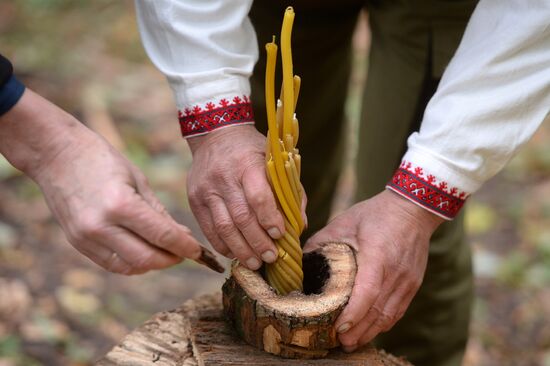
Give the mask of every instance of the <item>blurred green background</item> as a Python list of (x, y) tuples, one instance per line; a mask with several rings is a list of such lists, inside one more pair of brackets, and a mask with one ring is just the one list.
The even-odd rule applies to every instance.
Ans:
[[(0, 4), (0, 51), (13, 61), (18, 76), (31, 88), (73, 114), (91, 128), (102, 134), (144, 171), (161, 200), (177, 220), (189, 226), (201, 238), (200, 231), (188, 208), (184, 182), (192, 157), (180, 136), (173, 99), (164, 77), (151, 65), (141, 46), (132, 1), (3, 0)], [(172, 308), (197, 295), (218, 290), (224, 278), (189, 262), (164, 271), (133, 277), (113, 275), (101, 270), (71, 247), (52, 218), (36, 185), (13, 168), (0, 157), (0, 366), (39, 365), (88, 365), (105, 353), (130, 330), (158, 311)], [(531, 141), (503, 172), (485, 185), (467, 204), (467, 229), (474, 252), (477, 296), (465, 366), (550, 365), (550, 179), (550, 126), (544, 125)], [(349, 136), (348, 167), (342, 177), (335, 205), (337, 211), (349, 206), (353, 183), (353, 173), (350, 167), (356, 142), (351, 140), (357, 124), (359, 95), (364, 77), (364, 66), (369, 35), (364, 23), (357, 29), (355, 63), (357, 67), (351, 82), (351, 96), (348, 104)]]

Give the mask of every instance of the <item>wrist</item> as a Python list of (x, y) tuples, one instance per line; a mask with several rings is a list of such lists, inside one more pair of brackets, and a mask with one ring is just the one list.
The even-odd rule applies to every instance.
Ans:
[(385, 189), (382, 194), (387, 196), (394, 204), (398, 206), (397, 209), (408, 217), (420, 227), (428, 229), (430, 233), (430, 235), (446, 220), (408, 199), (396, 193), (389, 189)]
[(81, 131), (88, 131), (72, 116), (33, 92), (27, 89), (17, 104), (9, 111), (0, 117), (0, 152), (15, 167), (36, 180), (41, 171), (63, 151), (83, 142), (77, 136)]
[(240, 125), (232, 125), (212, 131), (206, 134), (197, 136), (189, 137), (186, 140), (193, 155), (199, 150), (211, 145), (217, 144), (225, 140), (237, 138), (243, 135), (251, 133), (259, 133), (253, 124), (242, 124)]

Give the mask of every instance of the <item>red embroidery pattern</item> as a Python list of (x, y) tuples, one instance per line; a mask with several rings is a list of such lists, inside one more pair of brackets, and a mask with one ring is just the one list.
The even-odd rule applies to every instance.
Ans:
[(254, 118), (250, 98), (247, 96), (240, 97), (236, 95), (232, 100), (222, 99), (216, 104), (209, 102), (205, 104), (204, 109), (197, 105), (191, 108), (186, 108), (182, 111), (178, 111), (178, 117), (180, 124), (182, 135), (185, 137), (193, 136), (207, 133), (215, 129), (226, 126), (236, 124), (245, 124), (254, 122)]
[(431, 211), (447, 219), (453, 219), (458, 213), (464, 204), (469, 194), (460, 191), (455, 187), (449, 188), (447, 182), (438, 180), (435, 176), (425, 173), (423, 168), (419, 167), (413, 167), (411, 162), (403, 161), (391, 180), (388, 184), (387, 187), (421, 205)]

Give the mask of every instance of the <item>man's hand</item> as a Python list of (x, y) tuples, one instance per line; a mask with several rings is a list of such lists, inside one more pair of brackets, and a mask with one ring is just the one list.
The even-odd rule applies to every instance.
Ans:
[(276, 201), (266, 177), (265, 168), (265, 137), (250, 125), (242, 125), (218, 130), (203, 136), (189, 138), (188, 142), (193, 153), (193, 163), (187, 182), (190, 205), (204, 233), (217, 251), (226, 256), (237, 258), (250, 269), (257, 270), (261, 265), (261, 260), (271, 263), (277, 259), (277, 251), (272, 239), (280, 238), (284, 232), (284, 220), (277, 208)]
[(372, 340), (378, 334), (388, 330), (402, 317), (420, 286), (426, 268), (430, 238), (433, 232), (443, 220), (392, 192), (386, 190), (373, 198), (357, 204), (335, 218), (323, 229), (314, 235), (306, 244), (304, 251), (312, 251), (318, 243), (334, 241), (347, 243), (355, 249), (358, 267), (352, 294), (348, 304), (336, 322), (336, 329), (340, 333), (339, 338), (345, 351), (350, 352)]
[(173, 265), (185, 258), (198, 259), (201, 253), (200, 245), (193, 237), (189, 229), (175, 222), (169, 215), (154, 195), (142, 173), (103, 139), (82, 125), (71, 116), (27, 89), (20, 101), (7, 113), (0, 118), (0, 152), (17, 167), (33, 178), (39, 185), (53, 214), (62, 227), (72, 245), (96, 263), (113, 273), (136, 274)]

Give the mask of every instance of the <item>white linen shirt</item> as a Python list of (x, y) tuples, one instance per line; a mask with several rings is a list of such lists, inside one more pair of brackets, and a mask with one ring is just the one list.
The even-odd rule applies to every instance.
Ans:
[[(481, 0), (471, 18), (459, 47), (443, 75), (437, 91), (427, 106), (420, 130), (409, 137), (408, 148), (401, 165), (386, 187), (446, 219), (451, 219), (457, 214), (467, 197), (501, 169), (549, 116), (550, 110), (550, 0)], [(138, 22), (144, 46), (153, 63), (165, 74), (174, 92), (183, 135), (190, 138), (219, 128), (254, 122), (249, 100), (250, 88), (249, 79), (258, 56), (256, 36), (248, 15), (253, 0), (136, 0)]]

